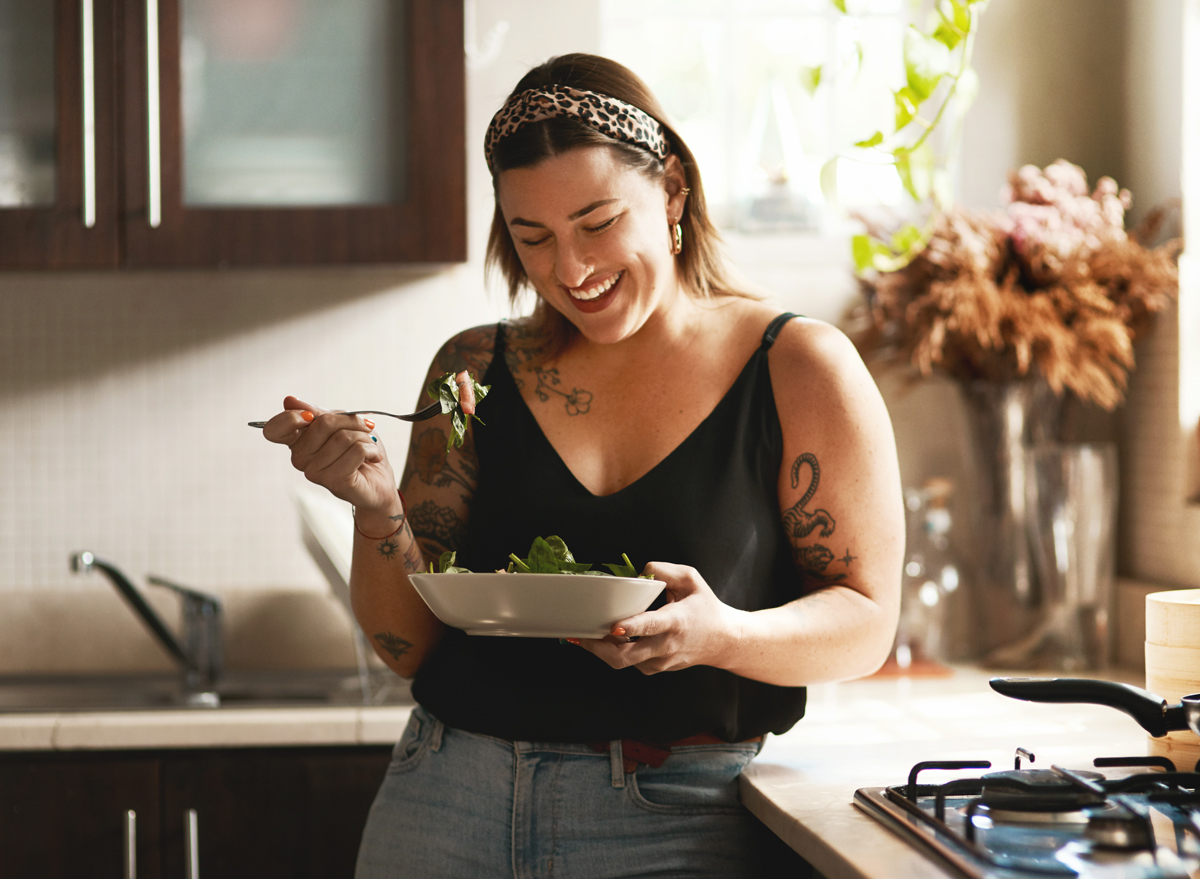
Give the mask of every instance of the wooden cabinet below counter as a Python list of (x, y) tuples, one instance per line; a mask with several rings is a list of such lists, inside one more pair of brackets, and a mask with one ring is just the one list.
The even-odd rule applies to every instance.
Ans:
[[(184, 879), (191, 876), (190, 863), (198, 862), (199, 874), (227, 879), (284, 877), (288, 879), (352, 877), (362, 828), (391, 756), (391, 746), (358, 746), (187, 750), (143, 752), (12, 752), (0, 754), (0, 877), (136, 876), (140, 879)], [(127, 869), (130, 851), (136, 853), (136, 874)]]

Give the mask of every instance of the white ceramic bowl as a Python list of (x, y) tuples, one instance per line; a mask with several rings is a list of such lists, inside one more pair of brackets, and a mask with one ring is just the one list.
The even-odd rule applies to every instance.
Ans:
[(560, 574), (477, 573), (452, 574), (410, 574), (409, 579), (435, 615), (444, 623), (473, 635), (573, 638), (598, 638), (607, 635), (614, 623), (645, 610), (663, 589), (663, 582), (650, 579)]

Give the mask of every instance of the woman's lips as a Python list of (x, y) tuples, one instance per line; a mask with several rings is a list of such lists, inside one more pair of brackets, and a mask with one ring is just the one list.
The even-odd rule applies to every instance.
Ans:
[(598, 284), (594, 284), (584, 289), (591, 291), (599, 287), (603, 287), (606, 282), (609, 286), (593, 298), (584, 299), (580, 298), (568, 291), (568, 295), (571, 302), (577, 310), (586, 313), (594, 313), (604, 309), (610, 304), (621, 285), (624, 275), (623, 271), (611, 276)]

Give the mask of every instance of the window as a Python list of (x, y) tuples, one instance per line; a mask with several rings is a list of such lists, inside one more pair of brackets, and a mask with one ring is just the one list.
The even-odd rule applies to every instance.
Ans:
[[(846, 17), (828, 0), (601, 0), (601, 52), (637, 71), (659, 97), (672, 121), (696, 154), (716, 221), (724, 228), (747, 233), (797, 231), (837, 232), (845, 222), (824, 207), (819, 173), (826, 160), (887, 125), (894, 112), (891, 90), (904, 85), (903, 34), (910, 5), (900, 0), (860, 0)], [(906, 196), (892, 166), (842, 162), (838, 167), (838, 190), (844, 207), (903, 204)]]

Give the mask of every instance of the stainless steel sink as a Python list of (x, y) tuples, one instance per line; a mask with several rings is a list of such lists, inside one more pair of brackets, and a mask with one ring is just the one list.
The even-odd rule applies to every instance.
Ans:
[[(176, 674), (156, 675), (0, 676), (0, 713), (54, 712), (165, 709), (198, 710), (187, 704), (188, 692), (183, 680)], [(367, 688), (357, 673), (349, 671), (303, 671), (299, 672), (227, 672), (216, 688), (221, 708), (262, 707), (397, 705), (412, 704), (408, 682), (389, 673), (374, 675)]]

